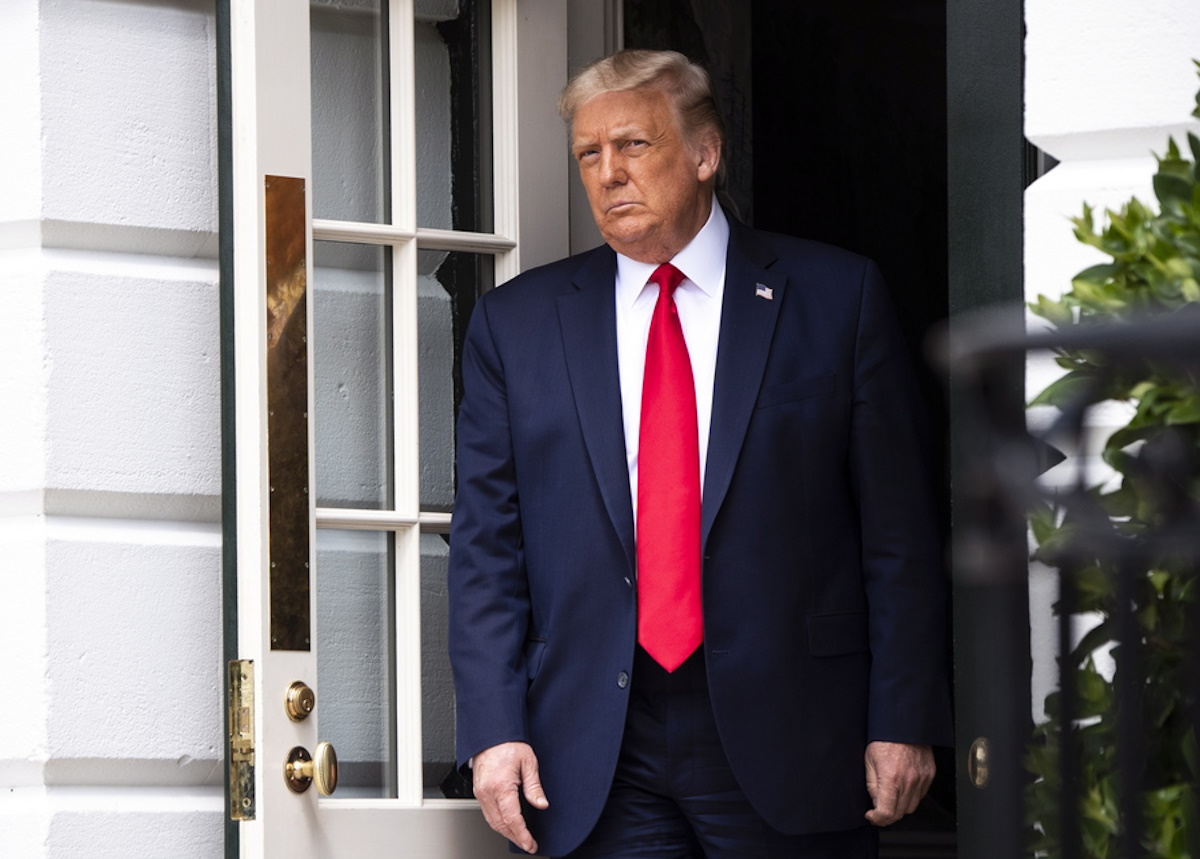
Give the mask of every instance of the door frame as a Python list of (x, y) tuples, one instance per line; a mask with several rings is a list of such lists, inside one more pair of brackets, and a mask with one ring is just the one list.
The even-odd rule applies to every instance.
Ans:
[[(1005, 577), (982, 577), (973, 563), (971, 542), (988, 524), (964, 519), (973, 491), (967, 480), (978, 440), (969, 437), (972, 420), (959, 369), (949, 366), (951, 474), (957, 736), (956, 750), (958, 855), (982, 859), (1006, 859), (1026, 855), (1023, 814), (1024, 752), (1032, 732), (1028, 574), (1023, 572), (1028, 553), (1025, 529), (1005, 526), (986, 534), (1010, 562)], [(1022, 0), (948, 0), (946, 7), (947, 41), (947, 136), (949, 305), (952, 328), (961, 316), (983, 308), (1006, 316), (1017, 327), (1023, 325), (1024, 276), (1024, 188), (1033, 177), (1027, 175), (1024, 123), (1024, 10)], [(1024, 426), (1024, 362), (1018, 359), (1006, 367), (994, 396), (1009, 424)], [(987, 740), (987, 776), (973, 779), (970, 758), (977, 740)]]
[[(947, 4), (948, 142), (950, 308), (954, 315), (1002, 303), (1019, 306), (1023, 298), (1023, 5), (1020, 0), (961, 0)], [(959, 722), (959, 850), (980, 859), (1019, 855), (1020, 812), (1019, 771), (1001, 766), (985, 791), (974, 787), (966, 779), (966, 753), (975, 737), (988, 735), (1012, 753), (1030, 716), (1028, 678), (1028, 597), (1026, 581), (983, 587), (955, 582), (957, 690)], [(233, 368), (233, 90), (231, 68), (231, 21), (233, 0), (217, 0), (216, 9), (221, 351), (222, 368)], [(238, 457), (234, 441), (235, 387), (232, 372), (221, 372), (222, 431), (223, 639), (226, 659), (237, 658), (237, 553), (235, 477)], [(543, 209), (525, 199), (519, 204), (520, 233), (551, 237), (544, 252), (524, 253), (524, 264), (552, 259), (568, 218), (550, 205)], [(564, 147), (555, 135), (535, 139), (536, 122), (518, 131), (521, 175), (549, 176), (547, 171), (532, 169), (563, 156)], [(1006, 628), (1003, 641), (1014, 649), (998, 674), (987, 653), (970, 643), (981, 640), (977, 630)], [(951, 404), (952, 477), (962, 474), (965, 423), (953, 396)], [(557, 61), (551, 55), (541, 67), (523, 62), (520, 68), (522, 94)], [(1009, 381), (1011, 409), (1023, 408), (1023, 368), (1014, 367)], [(238, 856), (239, 825), (226, 818), (225, 856)], [(523, 96), (520, 107), (526, 113), (552, 109), (553, 98)], [(528, 19), (552, 12), (555, 0), (521, 0), (522, 8), (535, 7)], [(962, 488), (952, 479), (955, 510), (961, 508)], [(553, 38), (541, 44), (555, 49)]]

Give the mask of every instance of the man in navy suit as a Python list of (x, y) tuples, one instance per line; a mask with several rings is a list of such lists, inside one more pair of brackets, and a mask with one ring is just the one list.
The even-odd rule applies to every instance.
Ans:
[(748, 229), (725, 214), (713, 196), (721, 171), (722, 129), (705, 73), (675, 52), (628, 51), (597, 62), (573, 78), (559, 103), (604, 247), (530, 271), (480, 299), (465, 342), (450, 564), (451, 656), (456, 680), (459, 755), (490, 825), (524, 851), (576, 857), (778, 857), (849, 859), (876, 855), (875, 829), (914, 811), (935, 774), (931, 745), (951, 745), (946, 585), (927, 469), (919, 393), (879, 273), (869, 260), (831, 247)]

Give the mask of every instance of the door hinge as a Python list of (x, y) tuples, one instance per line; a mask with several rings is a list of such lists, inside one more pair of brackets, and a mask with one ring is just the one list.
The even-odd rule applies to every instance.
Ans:
[(228, 665), (228, 710), (229, 746), (227, 751), (230, 806), (230, 816), (233, 821), (255, 820), (255, 790), (254, 779), (255, 755), (254, 710), (254, 665), (252, 660), (231, 660)]

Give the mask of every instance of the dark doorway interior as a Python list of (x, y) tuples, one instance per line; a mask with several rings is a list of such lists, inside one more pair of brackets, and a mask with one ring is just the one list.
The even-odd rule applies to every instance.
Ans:
[[(873, 257), (886, 275), (914, 349), (919, 350), (927, 329), (947, 316), (945, 0), (866, 0), (857, 3), (756, 1), (752, 4), (753, 168), (753, 214), (756, 227), (822, 240)], [(941, 381), (927, 377), (928, 396), (935, 405), (943, 397)]]
[[(946, 0), (863, 0), (851, 4), (826, 0), (798, 3), (793, 0), (624, 0), (626, 47), (674, 48), (706, 66), (712, 77), (729, 128), (729, 177), (725, 196), (742, 219), (764, 229), (825, 241), (873, 257), (887, 277), (921, 373), (940, 452), (949, 449), (944, 372), (931, 370), (923, 358), (926, 333), (948, 316)], [(939, 780), (919, 813), (884, 835), (884, 857), (955, 857), (955, 760), (947, 750), (939, 759)], [(948, 487), (948, 466), (943, 466), (940, 485)]]

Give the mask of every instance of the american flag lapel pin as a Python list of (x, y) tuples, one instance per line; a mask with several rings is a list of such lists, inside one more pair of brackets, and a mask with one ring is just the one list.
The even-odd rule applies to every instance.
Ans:
[(773, 289), (761, 283), (756, 283), (756, 296), (768, 300), (773, 300)]

